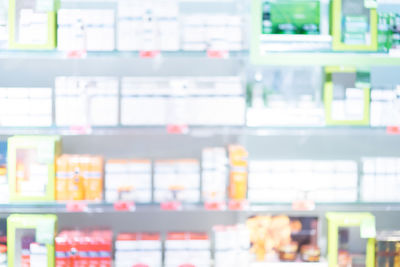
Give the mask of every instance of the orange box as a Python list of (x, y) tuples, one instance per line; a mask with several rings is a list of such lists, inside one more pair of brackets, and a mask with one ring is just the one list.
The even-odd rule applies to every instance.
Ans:
[(245, 200), (247, 196), (247, 181), (248, 175), (247, 171), (248, 161), (248, 154), (247, 150), (243, 147), (239, 145), (230, 145), (228, 148), (229, 153), (230, 169), (230, 174), (229, 195), (230, 199), (235, 200)]
[(73, 155), (71, 155), (69, 159), (69, 172), (70, 178), (68, 182), (68, 187), (70, 194), (69, 200), (84, 200), (84, 180), (83, 175), (81, 169), (80, 160), (79, 156)]
[(60, 201), (64, 201), (69, 200), (69, 196), (70, 194), (68, 188), (68, 157), (64, 155), (56, 159), (56, 178), (55, 195), (55, 199)]

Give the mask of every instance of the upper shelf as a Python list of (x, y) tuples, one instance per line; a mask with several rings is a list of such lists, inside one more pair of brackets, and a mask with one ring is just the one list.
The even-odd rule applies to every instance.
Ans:
[(60, 128), (52, 127), (48, 128), (0, 127), (0, 135), (8, 136), (13, 135), (45, 135), (52, 134), (66, 136), (89, 135), (101, 136), (106, 135), (163, 135), (167, 134), (186, 135), (197, 137), (238, 135), (243, 136), (308, 136), (319, 135), (328, 136), (332, 135), (347, 136), (376, 136), (397, 135), (399, 132), (383, 127), (348, 127), (342, 126), (320, 127), (256, 127), (234, 126), (182, 126), (177, 125), (173, 126), (160, 126), (104, 127), (82, 128)]
[(328, 66), (326, 65), (352, 66), (356, 65), (365, 67), (370, 66), (383, 66), (400, 65), (400, 56), (391, 55), (386, 53), (370, 53), (338, 52), (268, 52), (261, 56), (257, 55), (253, 55), (252, 60), (253, 64), (268, 65), (293, 65), (310, 66), (315, 65)]

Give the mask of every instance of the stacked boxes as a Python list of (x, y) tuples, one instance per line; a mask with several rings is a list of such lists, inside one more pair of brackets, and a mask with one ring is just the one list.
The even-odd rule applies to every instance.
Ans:
[(179, 38), (178, 3), (176, 0), (158, 1), (156, 5), (154, 1), (146, 1), (146, 2), (135, 0), (123, 0), (118, 2), (118, 49), (124, 51), (158, 51), (162, 50), (167, 51), (176, 51), (180, 49)]
[(227, 197), (228, 166), (228, 162), (226, 149), (222, 147), (213, 147), (211, 148), (204, 148), (202, 151), (202, 197), (205, 202), (224, 202)]
[(111, 159), (106, 162), (105, 171), (105, 198), (107, 202), (126, 201), (134, 201), (140, 203), (149, 203), (152, 199), (152, 169), (150, 160), (116, 160)]
[(58, 31), (57, 35), (58, 39), (58, 49), (65, 51), (111, 51), (115, 49), (115, 19), (113, 10), (103, 9), (60, 9), (58, 12)]
[(370, 202), (400, 202), (400, 197), (398, 193), (398, 189), (400, 185), (400, 158), (365, 158), (362, 162), (363, 169), (362, 170), (363, 173), (362, 180), (361, 196), (363, 201)]
[(370, 125), (374, 127), (389, 126), (394, 126), (400, 124), (400, 89), (395, 90), (385, 89), (378, 89), (374, 88), (371, 92), (371, 103)]
[(56, 186), (56, 199), (59, 201), (80, 200), (101, 201), (103, 197), (103, 158), (99, 156), (79, 155), (63, 155), (57, 159)]
[(56, 159), (61, 150), (60, 145), (60, 137), (56, 136), (15, 136), (8, 139), (8, 161), (7, 165), (10, 188), (10, 201), (53, 201), (55, 197), (54, 185), (55, 181), (55, 171)]
[(67, 230), (59, 233), (55, 240), (55, 254), (56, 256), (55, 267), (91, 266), (112, 267), (112, 231), (107, 230), (81, 231), (71, 231)]
[(209, 267), (211, 264), (211, 259), (210, 242), (209, 238), (207, 234), (201, 233), (187, 233), (184, 232), (180, 233), (169, 233), (165, 242), (165, 256), (164, 267), (177, 267), (186, 265), (200, 267)]
[(290, 202), (299, 199), (310, 199), (319, 202), (353, 202), (357, 200), (358, 176), (357, 167), (357, 163), (353, 161), (327, 161), (317, 160), (313, 161), (299, 160), (284, 160), (280, 161), (274, 160), (266, 160), (264, 161), (251, 161), (249, 167), (249, 190), (248, 197), (250, 202)]
[(121, 119), (121, 123), (128, 126), (145, 125), (160, 125), (175, 124), (198, 125), (243, 125), (245, 114), (245, 101), (243, 95), (243, 90), (240, 78), (236, 77), (174, 77), (170, 78), (162, 77), (156, 77), (150, 80), (147, 78), (126, 77), (122, 79)]
[(183, 18), (182, 39), (182, 50), (201, 51), (207, 50), (222, 51), (237, 51), (243, 49), (243, 35), (242, 28), (243, 24), (242, 17), (235, 15), (228, 15), (220, 14), (212, 15), (197, 14), (190, 16), (186, 16)]
[(249, 248), (250, 250), (250, 241), (249, 232), (245, 225), (236, 225), (234, 226), (217, 226), (213, 227), (213, 234), (215, 250), (214, 255), (215, 267), (238, 267), (247, 266), (250, 261)]
[(25, 127), (30, 126), (52, 126), (52, 88), (0, 88), (0, 126), (21, 126)]
[(115, 245), (115, 267), (147, 266), (156, 267), (162, 267), (162, 243), (160, 238), (160, 234), (150, 233), (122, 233), (118, 235)]
[(118, 123), (118, 79), (114, 77), (57, 77), (55, 86), (56, 126), (116, 126)]
[(229, 197), (229, 198), (233, 200), (237, 200), (241, 201), (247, 199), (247, 182), (248, 174), (247, 170), (248, 162), (248, 153), (245, 148), (239, 145), (231, 145), (228, 147), (230, 170)]
[(190, 203), (196, 203), (200, 201), (200, 169), (199, 162), (194, 159), (181, 159), (179, 160), (161, 160), (155, 162), (154, 173), (154, 198), (155, 202), (178, 201)]

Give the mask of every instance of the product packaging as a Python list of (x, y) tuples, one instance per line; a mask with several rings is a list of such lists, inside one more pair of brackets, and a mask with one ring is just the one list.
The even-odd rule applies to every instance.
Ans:
[(7, 165), (10, 190), (10, 201), (53, 201), (55, 198), (55, 175), (56, 159), (61, 150), (61, 138), (58, 136), (15, 136), (8, 139), (8, 160)]
[(200, 200), (200, 169), (199, 162), (194, 159), (181, 159), (177, 160), (160, 160), (155, 162), (154, 169), (154, 200), (159, 203), (173, 201), (177, 201), (189, 203), (198, 203)]
[(12, 88), (0, 88), (0, 126), (17, 127), (48, 127), (52, 125), (52, 88), (32, 88), (14, 87)]
[(340, 0), (333, 0), (331, 3), (331, 33), (333, 37), (333, 50), (376, 51), (378, 47), (378, 31), (377, 27), (378, 23), (378, 18), (376, 10), (376, 2), (372, 1), (356, 0), (352, 1)]
[(118, 95), (118, 78), (114, 77), (75, 77), (56, 77), (55, 86), (55, 113), (56, 125), (61, 127), (70, 126), (116, 126), (118, 123), (119, 104)]
[(122, 233), (117, 236), (115, 246), (115, 267), (141, 266), (162, 267), (162, 243), (161, 239), (160, 234), (156, 233)]
[(108, 230), (98, 230), (84, 231), (74, 230), (76, 231), (68, 230), (60, 232), (55, 239), (55, 267), (93, 266), (110, 267), (112, 266), (112, 231)]
[(204, 233), (184, 232), (176, 232), (172, 233), (168, 233), (165, 243), (165, 254), (164, 267), (175, 267), (189, 265), (200, 267), (207, 267), (211, 265), (211, 246), (210, 241), (208, 235)]
[(77, 201), (81, 200), (96, 201), (101, 201), (103, 198), (103, 158), (100, 156), (78, 155), (69, 155), (65, 154), (56, 159), (56, 200), (61, 201)]
[(400, 232), (396, 231), (383, 231), (377, 233), (376, 242), (376, 259), (375, 266), (379, 267), (382, 266), (391, 266), (395, 267), (400, 265)]
[(247, 171), (248, 161), (247, 163), (248, 157), (248, 153), (245, 148), (239, 145), (230, 145), (228, 148), (230, 171), (229, 194), (229, 198), (232, 200), (236, 200), (241, 201), (246, 200), (247, 194), (247, 181), (248, 175)]
[(215, 267), (225, 267), (229, 266), (234, 267), (238, 267), (247, 266), (250, 261), (250, 255), (249, 251), (250, 245), (250, 237), (249, 232), (245, 225), (237, 225), (227, 226), (219, 225), (213, 227), (214, 251), (214, 257)]
[(8, 21), (9, 41), (9, 48), (14, 49), (27, 49), (48, 50), (56, 48), (56, 22), (55, 1), (39, 1), (35, 2), (19, 0), (10, 0), (9, 3)]
[(213, 202), (224, 203), (227, 198), (228, 176), (228, 163), (227, 152), (225, 148), (221, 147), (213, 147), (211, 148), (204, 148), (202, 151), (202, 197), (205, 202)]
[(355, 68), (327, 67), (326, 72), (327, 76), (324, 88), (324, 98), (326, 118), (326, 125), (346, 125), (367, 126), (369, 125), (370, 109), (370, 94), (369, 73), (361, 72), (357, 72)]
[(368, 267), (372, 267), (375, 266), (375, 238), (376, 234), (375, 225), (375, 217), (369, 213), (341, 213), (331, 212), (326, 214), (326, 217), (328, 221), (328, 262), (330, 267), (339, 266), (351, 266), (360, 265)]
[(7, 203), (9, 200), (9, 190), (7, 174), (7, 142), (1, 141), (0, 142), (0, 203)]
[(54, 248), (54, 241), (57, 224), (57, 216), (53, 215), (23, 215), (15, 214), (8, 217), (7, 222), (7, 232), (8, 262), (9, 266), (32, 267), (55, 267)]
[(139, 203), (150, 203), (152, 199), (152, 165), (150, 160), (133, 160), (127, 159), (128, 160), (111, 159), (106, 162), (105, 171), (105, 198), (107, 202), (126, 201), (133, 201)]

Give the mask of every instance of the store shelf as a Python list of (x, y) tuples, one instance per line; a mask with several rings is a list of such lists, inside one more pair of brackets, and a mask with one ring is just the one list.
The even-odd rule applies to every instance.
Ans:
[(250, 136), (306, 136), (319, 135), (328, 136), (332, 135), (347, 136), (357, 136), (359, 135), (376, 136), (397, 135), (394, 133), (389, 133), (386, 127), (348, 127), (344, 126), (320, 127), (257, 127), (231, 126), (190, 126), (182, 130), (169, 130), (167, 126), (128, 126), (126, 127), (98, 127), (86, 128), (74, 127), (70, 128), (62, 127), (58, 128), (54, 127), (0, 127), (0, 135), (54, 135), (68, 136), (85, 135), (92, 135), (96, 136), (109, 135), (156, 135), (177, 134), (202, 137), (213, 136), (235, 135)]
[[(205, 209), (203, 204), (183, 204), (181, 209), (177, 210), (163, 210), (159, 204), (137, 204), (134, 210), (116, 210), (113, 203), (93, 203), (81, 202), (59, 203), (54, 202), (50, 203), (6, 203), (0, 204), (0, 214), (13, 213), (116, 213), (124, 212), (137, 213), (195, 213), (241, 213), (246, 215), (250, 215), (254, 213), (271, 213), (273, 214), (282, 213), (294, 215), (314, 215), (331, 211), (354, 212), (372, 212), (376, 211), (385, 212), (400, 212), (400, 203), (337, 203), (317, 204), (315, 210), (293, 210), (291, 204), (273, 203), (261, 205), (254, 205), (242, 210), (231, 210), (227, 209), (221, 210), (215, 210)], [(75, 207), (70, 208), (75, 205)]]
[[(246, 58), (248, 55), (248, 51), (232, 51), (225, 53), (227, 54), (217, 52), (212, 55), (204, 51), (162, 51), (153, 57), (151, 51), (148, 53), (143, 53), (136, 51), (127, 52), (123, 51), (92, 52), (82, 53), (84, 52), (67, 52), (54, 50), (44, 51), (37, 51), (33, 50), (29, 51), (21, 50), (0, 50), (0, 59), (43, 59), (64, 60), (81, 59), (79, 60), (90, 59), (123, 59), (132, 58), (154, 60), (180, 58), (197, 58), (220, 59), (235, 59)], [(227, 57), (218, 56), (221, 54), (227, 55)]]
[(388, 53), (370, 53), (332, 52), (268, 52), (264, 53), (252, 54), (252, 63), (259, 65), (271, 65), (284, 66), (289, 65), (308, 66), (317, 65), (326, 66), (330, 65), (347, 66), (360, 66), (364, 67), (371, 66), (384, 66), (389, 65), (391, 66), (400, 65), (400, 57), (387, 54)]

